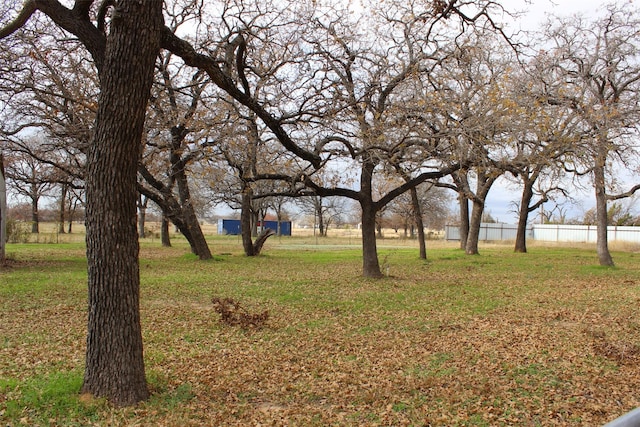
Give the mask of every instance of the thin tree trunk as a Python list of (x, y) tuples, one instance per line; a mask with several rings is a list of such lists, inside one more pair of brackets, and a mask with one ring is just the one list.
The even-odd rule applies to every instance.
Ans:
[(31, 206), (32, 220), (31, 222), (32, 228), (31, 232), (35, 234), (39, 233), (39, 210), (38, 212), (39, 197), (37, 194), (37, 190), (31, 195), (31, 202), (32, 200)]
[(316, 212), (318, 224), (317, 223), (318, 227), (319, 234), (321, 237), (326, 236), (326, 232), (324, 222), (322, 204), (322, 199), (319, 199), (319, 202), (316, 203)]
[(68, 188), (66, 184), (62, 184), (61, 189), (61, 197), (59, 210), (58, 229), (58, 234), (65, 234), (65, 217), (67, 190)]
[(149, 397), (145, 375), (139, 303), (140, 294), (139, 249), (136, 221), (137, 175), (146, 108), (153, 76), (155, 60), (159, 52), (161, 31), (163, 27), (162, 2), (158, 0), (135, 1), (119, 0), (116, 15), (111, 21), (103, 65), (99, 74), (101, 87), (92, 143), (88, 150), (86, 168), (86, 206), (89, 310), (86, 362), (82, 392), (106, 398), (116, 405), (132, 405)]
[(140, 238), (145, 238), (146, 236), (145, 226), (146, 220), (146, 211), (148, 203), (149, 198), (140, 194), (138, 196), (138, 233)]
[(251, 227), (251, 236), (253, 237), (257, 237), (258, 235), (258, 225), (260, 222), (260, 212), (258, 211), (253, 210), (253, 207), (250, 203), (249, 206), (248, 212), (250, 213)]
[(272, 230), (267, 228), (264, 228), (258, 237), (253, 245), (253, 250), (254, 256), (256, 256), (260, 254), (263, 247), (267, 239), (275, 234), (276, 233)]
[[(188, 202), (182, 205), (171, 195), (160, 195), (154, 192), (139, 186), (138, 189), (142, 191), (156, 203), (161, 209), (163, 213), (163, 222), (166, 218), (166, 230), (163, 228), (162, 234), (163, 238), (163, 246), (171, 246), (169, 239), (169, 221), (173, 223), (178, 231), (186, 238), (190, 246), (191, 252), (197, 255), (201, 260), (210, 259), (211, 255), (203, 233), (194, 211), (190, 207)], [(166, 186), (161, 188), (166, 191)]]

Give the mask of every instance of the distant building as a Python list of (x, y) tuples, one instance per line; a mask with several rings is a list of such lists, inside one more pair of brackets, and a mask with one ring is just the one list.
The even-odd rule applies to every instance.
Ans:
[[(257, 223), (258, 231), (259, 232), (267, 228), (275, 231), (277, 235), (291, 236), (292, 226), (290, 221), (263, 221)], [(237, 235), (241, 234), (241, 229), (240, 220), (234, 219), (219, 219), (217, 229), (218, 234), (225, 235)]]

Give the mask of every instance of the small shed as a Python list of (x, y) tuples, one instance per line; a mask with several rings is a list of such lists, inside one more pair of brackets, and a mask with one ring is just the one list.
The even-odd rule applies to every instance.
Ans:
[(239, 235), (241, 232), (241, 227), (240, 220), (234, 219), (218, 219), (217, 233), (223, 235)]

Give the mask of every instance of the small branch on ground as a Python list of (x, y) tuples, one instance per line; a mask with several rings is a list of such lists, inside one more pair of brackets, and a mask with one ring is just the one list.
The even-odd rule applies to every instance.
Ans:
[(224, 298), (214, 297), (212, 300), (215, 311), (220, 314), (222, 323), (232, 326), (239, 326), (243, 329), (248, 329), (252, 327), (258, 329), (262, 328), (265, 324), (269, 317), (269, 312), (265, 311), (261, 313), (250, 313), (237, 301), (230, 298)]

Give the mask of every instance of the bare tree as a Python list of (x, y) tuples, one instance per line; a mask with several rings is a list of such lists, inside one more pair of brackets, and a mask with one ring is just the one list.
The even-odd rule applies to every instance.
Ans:
[[(435, 96), (445, 118), (443, 122), (457, 129), (456, 134), (452, 137), (455, 156), (465, 165), (452, 175), (453, 183), (450, 187), (459, 193), (459, 200), (465, 253), (471, 255), (478, 254), (478, 239), (487, 196), (494, 183), (503, 174), (513, 155), (511, 148), (512, 136), (510, 132), (512, 108), (512, 103), (508, 98), (509, 72), (513, 61), (510, 56), (495, 48), (496, 40), (491, 33), (480, 31), (464, 39), (459, 40), (458, 45), (447, 60), (440, 74), (433, 76), (432, 81), (439, 89)], [(469, 200), (471, 204), (471, 216), (467, 218)]]
[(38, 160), (39, 154), (35, 157), (30, 154), (39, 150), (40, 141), (38, 139), (30, 138), (22, 144), (29, 147), (29, 152), (19, 151), (14, 151), (7, 156), (7, 166), (5, 171), (6, 177), (13, 188), (14, 192), (29, 199), (31, 206), (31, 233), (39, 233), (39, 203), (41, 198), (49, 194), (53, 187), (54, 177), (54, 170), (50, 165), (44, 164)]
[(344, 215), (345, 209), (345, 199), (334, 197), (324, 197), (316, 195), (310, 195), (297, 199), (297, 205), (300, 209), (301, 213), (310, 216), (314, 218), (314, 223), (318, 231), (318, 235), (326, 237), (330, 227), (340, 219)]
[[(636, 30), (640, 24), (639, 13), (630, 4), (618, 5), (612, 4), (603, 9), (604, 15), (593, 22), (587, 22), (578, 16), (552, 21), (545, 34), (554, 42), (553, 49), (548, 53), (551, 72), (561, 77), (556, 84), (547, 86), (547, 102), (560, 105), (571, 110), (580, 117), (583, 142), (578, 146), (572, 163), (566, 163), (566, 169), (581, 174), (591, 174), (595, 191), (597, 228), (597, 250), (600, 266), (614, 266), (608, 246), (607, 227), (607, 202), (631, 196), (640, 189), (639, 183), (615, 193), (615, 175), (626, 169), (631, 171), (631, 159), (638, 154), (633, 142), (637, 135), (637, 125), (640, 111), (637, 100), (640, 93), (640, 33)], [(616, 173), (611, 168), (614, 162), (618, 165)]]
[(513, 84), (508, 88), (511, 101), (511, 142), (512, 158), (510, 162), (505, 163), (505, 168), (511, 175), (513, 180), (522, 183), (521, 199), (517, 205), (518, 221), (514, 252), (526, 253), (526, 231), (530, 214), (540, 208), (546, 203), (553, 200), (557, 194), (568, 197), (568, 193), (562, 185), (564, 174), (564, 162), (575, 153), (576, 144), (581, 138), (578, 115), (571, 110), (544, 102), (543, 97), (549, 76), (545, 53), (540, 53), (521, 67), (509, 74)]
[[(49, 186), (60, 189), (58, 227), (58, 233), (65, 233), (66, 214), (72, 215), (74, 210), (80, 203), (79, 197), (83, 187), (85, 154), (96, 109), (97, 75), (91, 65), (86, 52), (78, 41), (68, 38), (61, 28), (34, 24), (16, 35), (12, 48), (0, 52), (0, 62), (12, 64), (6, 72), (0, 74), (0, 95), (6, 101), (0, 133), (8, 148), (16, 156), (31, 158), (31, 162), (48, 171)], [(35, 214), (32, 221), (34, 232), (38, 225)], [(73, 221), (69, 220), (69, 231)]]

